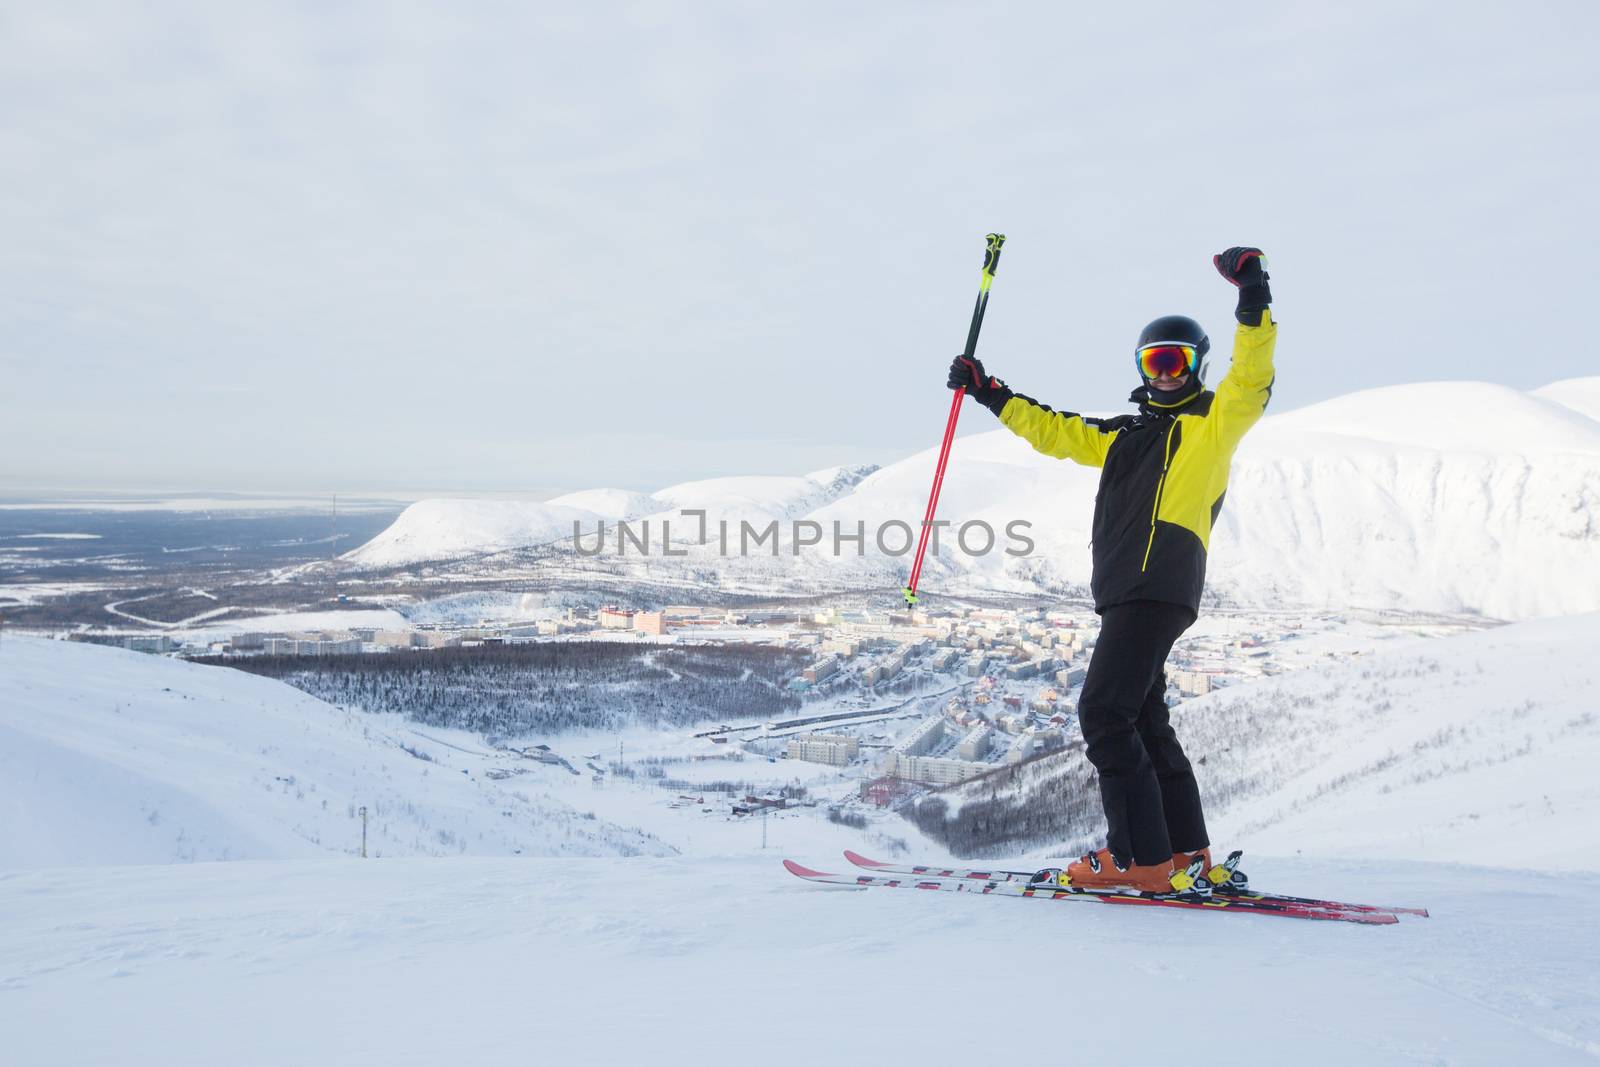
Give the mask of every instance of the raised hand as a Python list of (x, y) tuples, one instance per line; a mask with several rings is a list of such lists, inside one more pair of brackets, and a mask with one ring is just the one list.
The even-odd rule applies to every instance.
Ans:
[(1265, 257), (1260, 249), (1250, 246), (1234, 246), (1212, 257), (1214, 265), (1221, 276), (1239, 289), (1236, 317), (1241, 323), (1252, 326), (1260, 324), (1262, 314), (1272, 302)]

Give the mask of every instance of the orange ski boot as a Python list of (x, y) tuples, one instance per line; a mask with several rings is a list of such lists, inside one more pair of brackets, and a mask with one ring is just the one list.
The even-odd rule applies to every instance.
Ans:
[(1107, 848), (1091, 853), (1072, 863), (1059, 874), (1059, 882), (1063, 885), (1094, 889), (1122, 889), (1153, 893), (1172, 893), (1180, 889), (1173, 882), (1175, 872), (1171, 861), (1149, 865), (1128, 864), (1121, 866)]

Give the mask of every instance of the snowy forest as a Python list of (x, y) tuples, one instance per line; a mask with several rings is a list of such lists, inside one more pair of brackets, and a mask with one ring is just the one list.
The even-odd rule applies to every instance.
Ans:
[(402, 652), (379, 656), (266, 656), (206, 661), (282, 680), (329, 703), (368, 711), (400, 713), (424, 724), (473, 730), (487, 735), (550, 734), (572, 729), (613, 729), (631, 725), (685, 725), (708, 721), (763, 719), (796, 710), (802, 702), (784, 688), (805, 664), (803, 652), (750, 644), (657, 647), (621, 642), (561, 642), (483, 646)]

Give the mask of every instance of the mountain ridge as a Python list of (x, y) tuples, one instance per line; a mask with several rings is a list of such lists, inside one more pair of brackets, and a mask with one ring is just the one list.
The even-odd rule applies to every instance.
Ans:
[[(1229, 493), (1211, 538), (1209, 589), (1214, 600), (1230, 604), (1437, 611), (1512, 619), (1600, 610), (1600, 572), (1591, 563), (1600, 546), (1600, 423), (1580, 409), (1585, 397), (1600, 394), (1600, 377), (1560, 382), (1529, 393), (1481, 382), (1434, 382), (1366, 390), (1262, 419), (1235, 456)], [(776, 596), (898, 588), (904, 577), (903, 529), (880, 547), (870, 534), (859, 552), (848, 541), (834, 558), (826, 533), (916, 524), (924, 508), (937, 449), (927, 449), (881, 467), (851, 468), (844, 476), (741, 476), (684, 483), (635, 498), (616, 490), (583, 491), (541, 505), (505, 505), (485, 516), (479, 501), (419, 501), (378, 538), (343, 557), (355, 570), (382, 570), (470, 557), (492, 574), (539, 566), (573, 581), (598, 572), (617, 580), (689, 582)], [(1086, 591), (1096, 470), (1041, 457), (1005, 429), (958, 436), (941, 496), (940, 516), (951, 523), (940, 551), (925, 565), (923, 589), (952, 594), (1008, 593), (1053, 596)], [(620, 558), (606, 547), (592, 559), (572, 548), (573, 522), (583, 531), (586, 551), (601, 523), (623, 518), (670, 524), (676, 557)], [(705, 509), (709, 525), (778, 522), (778, 540), (746, 558), (721, 556), (717, 544), (697, 544), (698, 524), (681, 509)], [(988, 554), (950, 553), (950, 541), (962, 523), (987, 522), (1000, 543)], [(1005, 556), (1005, 527), (1022, 520), (1036, 547), (1025, 557)], [(820, 524), (824, 543), (796, 554), (796, 520)]]

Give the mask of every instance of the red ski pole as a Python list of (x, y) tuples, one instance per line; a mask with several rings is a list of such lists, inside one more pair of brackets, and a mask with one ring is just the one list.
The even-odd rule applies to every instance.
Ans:
[(937, 461), (935, 474), (908, 583), (903, 591), (909, 606), (916, 602), (915, 592), (920, 578), (921, 567), (933, 522), (956, 426), (965, 392), (964, 387), (955, 391)]
[[(955, 391), (937, 461), (929, 498), (907, 586), (902, 589), (908, 608), (918, 602), (916, 592), (952, 444), (965, 392), (964, 388)], [(1004, 235), (992, 233), (986, 236), (986, 248), (977, 300), (975, 306), (964, 353), (967, 358), (973, 357), (987, 304), (991, 285), (1005, 239)]]

